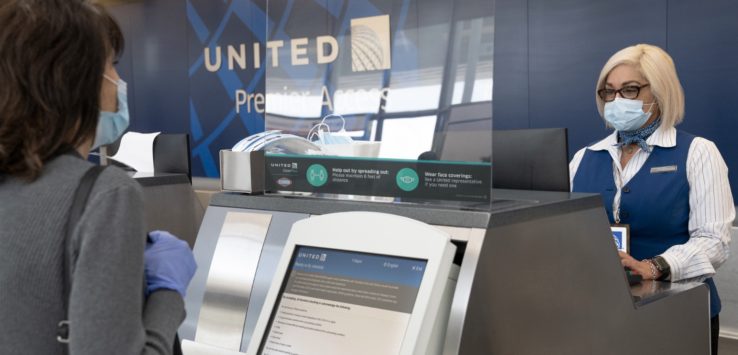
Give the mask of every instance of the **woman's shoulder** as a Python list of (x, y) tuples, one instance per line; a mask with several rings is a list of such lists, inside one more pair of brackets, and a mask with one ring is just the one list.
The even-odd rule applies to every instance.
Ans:
[[(54, 180), (58, 184), (68, 184), (74, 186), (78, 186), (83, 175), (95, 165), (77, 156), (68, 154), (56, 158), (47, 164), (42, 179), (47, 180), (52, 184)], [(107, 166), (100, 174), (97, 178), (90, 194), (91, 199), (100, 194), (109, 194), (119, 191), (123, 191), (139, 195), (141, 190), (139, 184), (124, 171), (114, 166)]]
[(718, 151), (716, 144), (712, 141), (706, 138), (681, 130), (677, 129), (676, 132), (677, 137), (677, 142), (679, 142), (679, 137), (686, 140), (686, 142), (689, 142), (689, 148), (690, 152), (699, 151), (704, 151), (702, 152), (711, 151)]
[(107, 187), (108, 186), (111, 188), (122, 187), (126, 187), (140, 189), (140, 185), (125, 171), (115, 166), (108, 166), (101, 172), (100, 179), (105, 182)]
[(588, 148), (588, 146), (585, 146), (578, 150), (573, 156), (572, 161), (577, 160), (577, 161), (582, 159), (585, 153)]
[(687, 164), (696, 167), (698, 166), (704, 168), (715, 166), (725, 166), (724, 160), (716, 144), (712, 141), (706, 138), (687, 133), (683, 133), (690, 136), (691, 140), (688, 150), (687, 159)]
[(717, 149), (717, 147), (714, 142), (706, 138), (698, 136), (693, 136), (692, 142), (691, 143), (691, 147), (696, 148), (706, 149), (710, 149), (714, 148)]
[(127, 172), (115, 166), (107, 166), (100, 174), (91, 192), (91, 197), (93, 198), (98, 195), (121, 195), (119, 194), (131, 195), (130, 198), (143, 201), (142, 190), (139, 183), (136, 180), (129, 176)]
[(675, 127), (677, 139), (681, 138), (685, 139), (689, 142), (691, 147), (715, 147), (715, 143), (707, 138), (694, 134), (690, 132), (679, 129)]

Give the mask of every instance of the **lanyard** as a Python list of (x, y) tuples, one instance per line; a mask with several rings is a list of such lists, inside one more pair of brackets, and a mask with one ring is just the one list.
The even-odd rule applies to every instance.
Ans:
[(620, 206), (622, 190), (623, 185), (622, 174), (616, 162), (613, 162), (614, 179), (617, 190), (613, 200), (612, 210), (614, 223), (619, 225), (620, 221)]

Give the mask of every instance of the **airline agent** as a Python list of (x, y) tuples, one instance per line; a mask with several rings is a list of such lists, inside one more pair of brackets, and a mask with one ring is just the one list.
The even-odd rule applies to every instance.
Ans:
[(720, 299), (712, 277), (729, 255), (730, 232), (735, 213), (726, 164), (712, 141), (675, 129), (684, 117), (684, 95), (672, 58), (664, 51), (656, 46), (641, 44), (622, 49), (613, 55), (602, 68), (596, 87), (596, 103), (600, 114), (614, 132), (600, 141), (578, 151), (570, 163), (571, 191), (601, 193), (611, 224), (627, 224), (630, 229), (630, 254), (620, 253), (622, 264), (648, 280), (678, 281), (690, 279), (703, 280), (709, 288), (710, 302), (712, 354), (717, 354), (719, 326)]

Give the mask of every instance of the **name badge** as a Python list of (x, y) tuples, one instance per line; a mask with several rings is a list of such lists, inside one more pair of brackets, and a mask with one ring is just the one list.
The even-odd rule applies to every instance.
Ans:
[(629, 254), (629, 240), (630, 242), (629, 233), (629, 225), (625, 224), (611, 224), (611, 229), (613, 236), (613, 238), (618, 250)]
[(653, 167), (650, 169), (650, 173), (654, 174), (658, 173), (662, 173), (673, 172), (677, 171), (677, 166), (675, 165), (670, 165), (668, 166)]

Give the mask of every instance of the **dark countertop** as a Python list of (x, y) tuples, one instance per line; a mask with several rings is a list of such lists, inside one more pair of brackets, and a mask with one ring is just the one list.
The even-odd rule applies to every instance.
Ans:
[(130, 171), (127, 172), (129, 176), (135, 179), (143, 186), (149, 187), (150, 186), (168, 185), (175, 184), (191, 184), (186, 174), (155, 173), (135, 172)]
[(493, 201), (489, 206), (472, 205), (455, 203), (441, 205), (437, 204), (414, 202), (381, 202), (353, 199), (331, 199), (290, 195), (252, 195), (222, 192), (213, 195), (209, 205), (215, 206), (300, 213), (321, 214), (349, 211), (368, 211), (390, 213), (419, 220), (430, 224), (452, 226), (462, 226), (476, 228), (486, 228), (491, 225), (502, 225), (521, 222), (532, 219), (600, 206), (602, 205), (600, 195), (575, 193), (494, 189), (492, 193)]
[(638, 284), (632, 285), (630, 289), (636, 308), (642, 307), (658, 300), (664, 298), (698, 287), (707, 287), (705, 284), (692, 280), (676, 282), (663, 282), (650, 280), (646, 280)]

